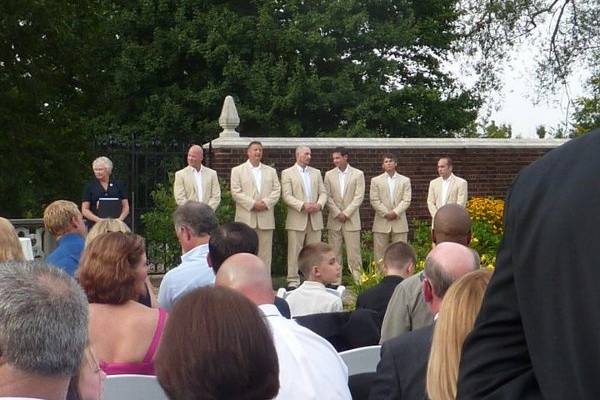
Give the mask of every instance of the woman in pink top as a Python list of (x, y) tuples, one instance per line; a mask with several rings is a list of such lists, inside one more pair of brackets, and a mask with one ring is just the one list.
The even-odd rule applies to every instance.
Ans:
[(84, 251), (78, 272), (79, 281), (86, 294), (90, 303), (90, 315), (89, 330), (90, 342), (98, 356), (102, 370), (108, 375), (121, 374), (154, 374), (154, 355), (161, 337), (167, 315), (164, 310), (146, 307), (135, 300), (146, 291), (145, 282), (147, 275), (146, 257), (143, 237), (131, 233), (111, 232), (96, 237)]

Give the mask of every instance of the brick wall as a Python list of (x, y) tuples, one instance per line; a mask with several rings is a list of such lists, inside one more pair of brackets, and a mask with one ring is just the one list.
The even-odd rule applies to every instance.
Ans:
[(263, 162), (274, 167), (280, 175), (281, 171), (294, 163), (294, 151), (297, 145), (304, 144), (310, 146), (312, 150), (311, 166), (319, 169), (324, 173), (333, 167), (331, 160), (331, 150), (337, 146), (345, 146), (349, 151), (349, 161), (351, 165), (364, 171), (366, 183), (365, 200), (361, 208), (363, 227), (369, 229), (372, 223), (373, 213), (368, 200), (369, 183), (372, 177), (382, 173), (381, 165), (383, 154), (391, 152), (398, 156), (398, 172), (410, 178), (412, 186), (412, 201), (407, 213), (409, 221), (414, 218), (429, 219), (426, 201), (429, 181), (437, 177), (437, 160), (446, 154), (453, 159), (455, 174), (467, 180), (469, 185), (469, 196), (490, 196), (503, 198), (513, 179), (521, 169), (542, 156), (548, 151), (562, 144), (564, 140), (501, 140), (479, 139), (384, 139), (260, 138), (217, 139), (211, 143), (210, 166), (218, 171), (220, 180), (229, 182), (231, 167), (246, 161), (245, 149), (250, 140), (261, 140), (264, 148)]

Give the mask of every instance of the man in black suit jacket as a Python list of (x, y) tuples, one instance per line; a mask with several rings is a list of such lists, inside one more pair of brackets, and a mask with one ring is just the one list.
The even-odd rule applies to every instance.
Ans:
[(504, 237), (497, 255), (497, 266), (486, 293), (474, 329), (465, 342), (459, 373), (458, 399), (600, 399), (600, 347), (597, 342), (600, 329), (600, 292), (597, 285), (600, 280), (597, 231), (600, 224), (600, 129), (590, 133), (562, 145), (528, 167), (515, 179), (506, 200)]
[[(424, 328), (406, 333), (384, 342), (381, 351), (381, 360), (377, 368), (377, 378), (370, 394), (369, 400), (396, 399), (407, 399), (422, 400), (426, 398), (425, 391), (425, 381), (427, 365), (433, 332), (433, 325)], [(447, 290), (454, 281), (466, 274), (479, 268), (479, 261), (472, 250), (460, 244), (449, 242), (438, 244), (429, 254), (425, 263), (425, 278), (423, 282), (423, 295), (434, 316), (438, 312), (443, 298)]]
[(381, 282), (375, 286), (366, 290), (357, 297), (356, 308), (366, 308), (377, 312), (380, 317), (378, 323), (380, 328), (390, 299), (396, 286), (404, 279), (412, 275), (416, 261), (416, 256), (412, 247), (404, 242), (396, 242), (389, 245), (385, 251), (383, 261), (383, 271), (385, 276)]

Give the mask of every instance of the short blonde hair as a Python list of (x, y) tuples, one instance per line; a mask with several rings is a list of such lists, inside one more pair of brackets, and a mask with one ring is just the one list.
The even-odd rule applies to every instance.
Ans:
[(45, 227), (55, 236), (59, 236), (67, 232), (72, 218), (81, 218), (81, 213), (76, 204), (70, 201), (64, 200), (55, 201), (45, 208), (43, 218)]
[(14, 227), (7, 219), (0, 217), (0, 262), (11, 261), (25, 261), (25, 259), (21, 245)]
[(87, 247), (91, 241), (101, 234), (109, 232), (115, 232), (130, 233), (131, 231), (129, 227), (121, 220), (117, 219), (107, 218), (109, 219), (103, 219), (95, 224), (89, 231), (86, 237), (85, 243), (85, 247)]
[(298, 269), (303, 273), (304, 279), (308, 279), (312, 267), (320, 264), (323, 258), (325, 253), (332, 251), (332, 247), (326, 243), (320, 242), (305, 245), (300, 252), (298, 258)]
[(105, 156), (101, 156), (97, 158), (92, 162), (92, 168), (99, 164), (104, 164), (106, 168), (109, 175), (112, 173), (113, 165), (112, 161), (107, 157)]
[(434, 331), (427, 370), (426, 385), (428, 398), (432, 400), (448, 400), (456, 398), (457, 388), (458, 371), (463, 344), (466, 337), (473, 328), (475, 320), (479, 312), (484, 294), (492, 274), (490, 270), (478, 270), (465, 275), (450, 286), (442, 301)]

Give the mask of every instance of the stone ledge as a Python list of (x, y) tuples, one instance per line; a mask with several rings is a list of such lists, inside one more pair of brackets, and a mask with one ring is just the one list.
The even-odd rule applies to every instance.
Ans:
[[(372, 149), (383, 148), (428, 148), (437, 149), (441, 148), (456, 149), (499, 148), (537, 148), (541, 149), (556, 148), (570, 139), (485, 139), (463, 138), (451, 139), (429, 138), (310, 138), (294, 137), (290, 138), (276, 137), (245, 137), (229, 138), (217, 138), (211, 142), (213, 149), (228, 148), (246, 148), (250, 141), (257, 140), (261, 142), (265, 148), (294, 148), (301, 145), (306, 145), (312, 148), (332, 148), (338, 146), (343, 146), (349, 148), (368, 148)], [(208, 148), (208, 142), (203, 147)]]

